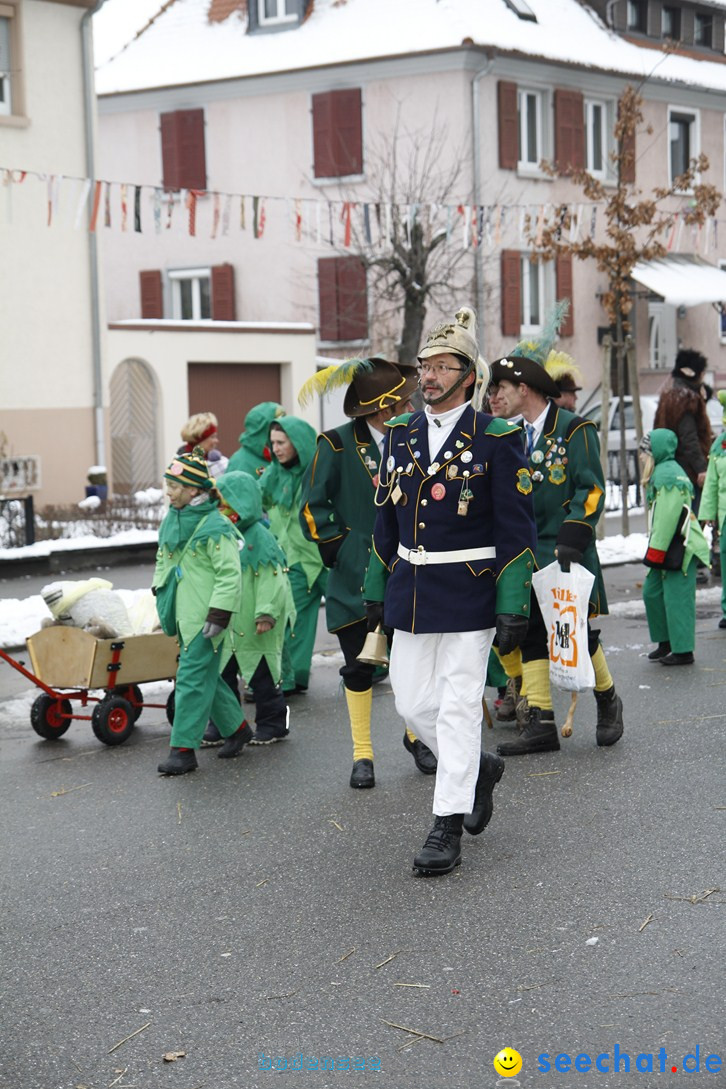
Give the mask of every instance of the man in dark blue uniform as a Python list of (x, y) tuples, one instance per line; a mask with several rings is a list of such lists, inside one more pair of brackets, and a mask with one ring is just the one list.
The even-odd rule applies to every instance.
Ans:
[(374, 532), (375, 557), (366, 586), (370, 622), (380, 619), (382, 593), (385, 624), (394, 629), (390, 672), (398, 712), (438, 758), (433, 808), (435, 822), (423, 848), (414, 859), (414, 868), (423, 875), (447, 874), (459, 863), (462, 827), (474, 835), (482, 831), (492, 815), (492, 791), (505, 769), (502, 759), (481, 751), (482, 700), (489, 652), (496, 632), (502, 654), (510, 652), (526, 634), (535, 541), (530, 479), (523, 457), (520, 428), (475, 410), (470, 403), (478, 375), (486, 383), (486, 367), (477, 350), (474, 312), (463, 307), (452, 321), (440, 322), (429, 334), (419, 357), (419, 381), (426, 410), (392, 421), (382, 463), (376, 499), (379, 510)]

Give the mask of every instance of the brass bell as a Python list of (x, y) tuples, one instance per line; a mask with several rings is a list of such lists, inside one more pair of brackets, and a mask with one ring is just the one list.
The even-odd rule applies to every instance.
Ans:
[(388, 649), (388, 644), (386, 636), (382, 629), (381, 623), (379, 624), (374, 631), (368, 633), (365, 640), (361, 653), (357, 656), (357, 660), (367, 664), (387, 666), (389, 664)]

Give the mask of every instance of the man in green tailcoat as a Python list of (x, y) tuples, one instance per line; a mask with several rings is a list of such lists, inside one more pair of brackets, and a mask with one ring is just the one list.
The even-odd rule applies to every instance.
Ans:
[[(589, 606), (589, 618), (607, 614), (605, 588), (596, 548), (595, 531), (604, 507), (605, 490), (596, 425), (553, 403), (560, 390), (545, 367), (555, 333), (551, 336), (518, 345), (509, 356), (493, 362), (491, 369), (507, 418), (521, 416), (525, 439), (525, 453), (531, 479), (537, 532), (536, 562), (541, 569), (557, 560), (565, 571), (572, 562), (580, 563), (595, 575)], [(518, 739), (498, 746), (498, 754), (508, 756), (558, 750), (560, 746), (550, 693), (548, 635), (535, 597), (533, 593), (529, 632), (521, 645), (523, 688), (528, 700), (525, 725)], [(622, 702), (614, 687), (597, 631), (588, 624), (589, 651), (595, 672), (595, 697), (597, 710), (596, 739), (598, 746), (614, 745), (623, 734)]]
[[(408, 400), (419, 384), (415, 369), (394, 364), (378, 357), (330, 366), (310, 380), (300, 392), (301, 404), (314, 392), (321, 393), (347, 383), (343, 410), (352, 422), (319, 435), (316, 452), (303, 478), (300, 521), (305, 537), (317, 544), (323, 564), (330, 569), (326, 593), (326, 615), (328, 631), (336, 633), (346, 662), (339, 672), (343, 678), (353, 743), (353, 767), (349, 784), (355, 788), (372, 788), (375, 782), (370, 726), (374, 666), (358, 661), (368, 630), (362, 587), (370, 558), (373, 527), (376, 513), (375, 496), (379, 478), (382, 447), (386, 439), (385, 422), (407, 407)], [(426, 774), (435, 773), (436, 763), (431, 751), (408, 730), (404, 736), (404, 746), (411, 752), (419, 769)]]

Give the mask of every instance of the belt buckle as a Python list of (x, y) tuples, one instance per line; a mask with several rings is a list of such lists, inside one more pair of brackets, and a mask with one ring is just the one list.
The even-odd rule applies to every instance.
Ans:
[(422, 545), (417, 549), (410, 549), (408, 558), (410, 563), (413, 565), (424, 565), (428, 562), (426, 553)]

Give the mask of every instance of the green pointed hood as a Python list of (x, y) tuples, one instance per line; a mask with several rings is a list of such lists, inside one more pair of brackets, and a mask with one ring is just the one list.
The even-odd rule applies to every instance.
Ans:
[(271, 532), (260, 521), (263, 515), (261, 494), (257, 481), (244, 471), (232, 471), (225, 474), (216, 480), (216, 486), (229, 511), (225, 511), (243, 536), (244, 541), (240, 549), (240, 559), (242, 568), (251, 567), (256, 571), (261, 564), (286, 567), (285, 556)]
[(268, 443), (270, 425), (274, 419), (284, 416), (285, 412), (283, 406), (275, 402), (262, 402), (251, 409), (247, 414), (244, 421), (244, 429), (239, 438), (240, 444), (261, 458), (265, 447)]
[(655, 462), (655, 468), (646, 489), (646, 496), (648, 503), (652, 504), (658, 490), (676, 488), (683, 492), (685, 497), (691, 497), (694, 493), (693, 486), (686, 472), (675, 459), (678, 440), (676, 434), (669, 429), (659, 428), (650, 432), (651, 452)]
[(273, 506), (278, 506), (286, 510), (291, 510), (298, 494), (302, 477), (315, 453), (317, 438), (317, 433), (311, 425), (301, 418), (287, 415), (272, 422), (282, 430), (295, 448), (299, 459), (293, 464), (281, 465), (273, 455), (272, 462), (262, 475), (259, 480), (262, 496), (263, 506), (267, 509)]

